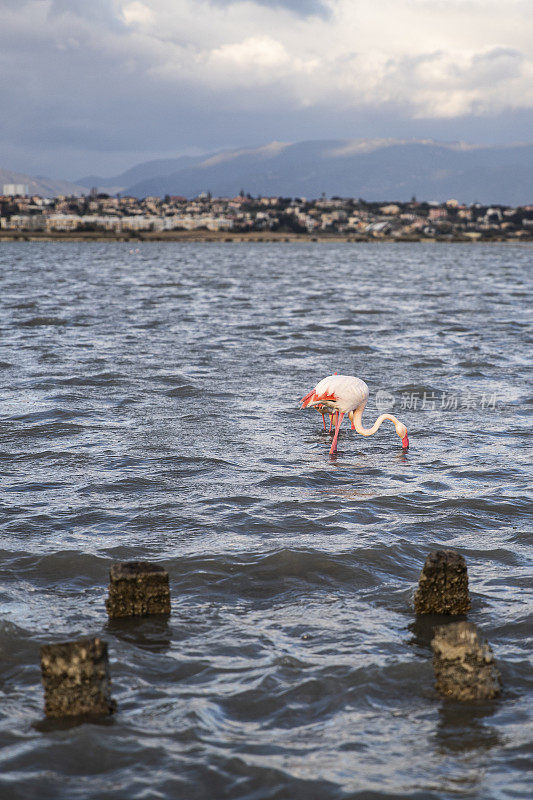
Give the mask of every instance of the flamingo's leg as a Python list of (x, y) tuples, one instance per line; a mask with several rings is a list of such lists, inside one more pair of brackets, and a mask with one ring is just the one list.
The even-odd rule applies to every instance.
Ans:
[(336, 412), (337, 419), (336, 420), (335, 432), (333, 440), (330, 451), (330, 455), (335, 454), (337, 447), (337, 440), (340, 427), (342, 420), (345, 414), (343, 413)]
[(328, 432), (329, 434), (331, 431), (333, 420), (333, 414), (329, 414), (330, 424)]
[(325, 415), (326, 414), (322, 414), (323, 419), (323, 423), (324, 431), (326, 430)]

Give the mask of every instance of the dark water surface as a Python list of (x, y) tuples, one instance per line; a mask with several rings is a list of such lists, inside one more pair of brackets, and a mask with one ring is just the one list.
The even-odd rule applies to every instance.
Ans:
[[(1, 800), (140, 800), (162, 798), (190, 800), (320, 800), (356, 798), (527, 798), (531, 733), (530, 521), (531, 299), (532, 248), (516, 246), (354, 244), (140, 244), (138, 253), (121, 243), (15, 243), (0, 245), (1, 371), (0, 789)], [(429, 642), (434, 619), (416, 622), (411, 598), (426, 554), (439, 546), (455, 548), (468, 560), (473, 603), (469, 617), (492, 643), (505, 686), (501, 700), (472, 708), (441, 700), (434, 691)], [(108, 641), (117, 714), (107, 723), (70, 726), (43, 722), (39, 645), (96, 634)], [(405, 456), (390, 424), (366, 440), (343, 426), (335, 459), (315, 411), (300, 412), (297, 400), (333, 370), (363, 377), (371, 389), (365, 424), (375, 421), (377, 389), (393, 393), (395, 413), (408, 425), (411, 448)], [(104, 605), (110, 564), (126, 559), (148, 559), (162, 563), (170, 572), (173, 616), (108, 625)]]

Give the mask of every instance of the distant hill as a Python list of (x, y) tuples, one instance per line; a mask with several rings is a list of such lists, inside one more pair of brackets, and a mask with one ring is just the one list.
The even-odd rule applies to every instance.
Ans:
[(205, 156), (195, 158), (183, 156), (178, 158), (154, 160), (143, 162), (118, 175), (107, 178), (91, 175), (80, 178), (74, 182), (88, 189), (95, 187), (107, 192), (115, 187), (117, 192), (122, 191), (130, 186), (155, 177), (165, 176), (190, 166), (205, 159)]
[(174, 195), (195, 196), (207, 190), (216, 196), (232, 196), (243, 190), (254, 195), (318, 197), (322, 195), (360, 197), (370, 201), (407, 201), (414, 195), (420, 199), (441, 201), (452, 198), (465, 202), (499, 203), (511, 205), (533, 203), (533, 148), (532, 144), (491, 147), (417, 141), (371, 140), (325, 140), (291, 144), (273, 143), (263, 147), (220, 152), (206, 157), (186, 157), (145, 162), (117, 176), (106, 179), (93, 176), (76, 181), (86, 186), (110, 187), (136, 197)]
[(24, 184), (28, 186), (29, 193), (38, 195), (44, 197), (53, 197), (59, 195), (80, 195), (86, 192), (85, 186), (58, 179), (54, 179), (40, 176), (34, 177), (24, 174), (0, 168), (0, 194), (2, 193), (4, 184)]

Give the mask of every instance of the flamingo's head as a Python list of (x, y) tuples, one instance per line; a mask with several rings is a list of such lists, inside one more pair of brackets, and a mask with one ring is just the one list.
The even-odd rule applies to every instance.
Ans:
[(404, 449), (408, 449), (409, 443), (408, 435), (406, 426), (402, 423), (398, 421), (395, 426), (396, 432), (402, 440), (402, 446)]

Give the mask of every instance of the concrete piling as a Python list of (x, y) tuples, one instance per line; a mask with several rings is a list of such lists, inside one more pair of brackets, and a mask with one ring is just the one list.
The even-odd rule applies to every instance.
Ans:
[(434, 653), (433, 664), (437, 690), (446, 697), (463, 702), (487, 701), (497, 697), (501, 691), (500, 675), (495, 666), (492, 650), (487, 642), (480, 640), (476, 627), (473, 623), (462, 621), (437, 627), (431, 645)]
[(170, 603), (169, 575), (160, 565), (142, 561), (133, 561), (113, 564), (110, 570), (110, 580), (108, 597), (106, 601), (106, 607), (110, 619), (134, 616), (159, 615), (169, 615), (171, 610)]
[(418, 589), (414, 598), (415, 610), (416, 614), (438, 614), (459, 615), (464, 614), (470, 609), (471, 605), (468, 587), (468, 577), (465, 559), (455, 551), (449, 550), (440, 550), (430, 553), (427, 557), (420, 576)]
[(108, 662), (107, 643), (97, 638), (93, 638), (42, 646), (40, 651), (42, 679), (45, 697), (45, 713), (48, 718), (59, 718), (81, 716), (102, 716), (112, 714), (116, 708), (116, 702), (110, 697), (110, 683)]

